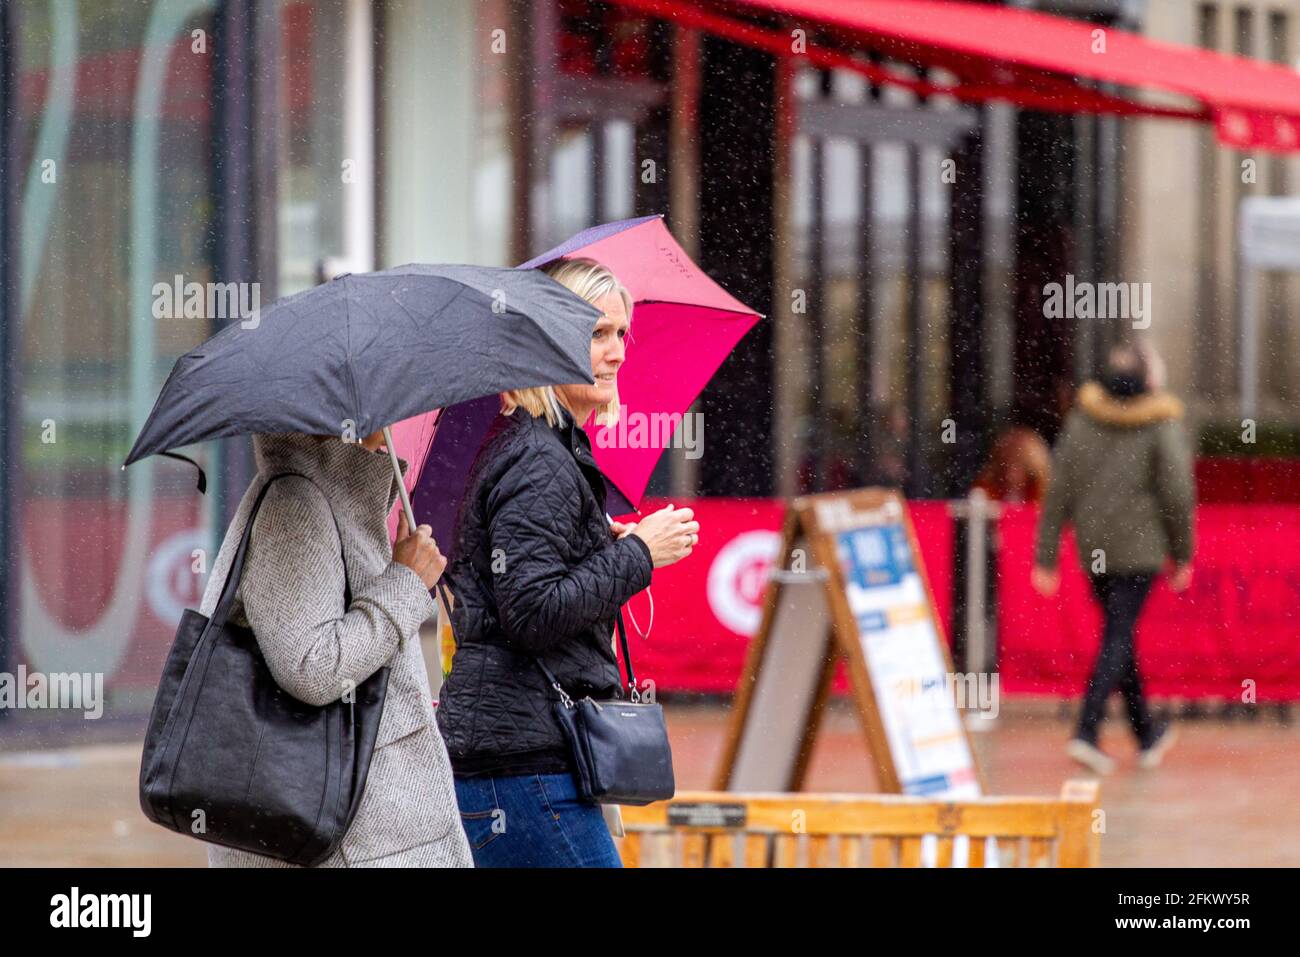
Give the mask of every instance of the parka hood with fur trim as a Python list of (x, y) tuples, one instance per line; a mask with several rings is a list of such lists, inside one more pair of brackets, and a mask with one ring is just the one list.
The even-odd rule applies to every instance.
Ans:
[(1170, 419), (1180, 419), (1184, 412), (1183, 403), (1170, 393), (1163, 391), (1147, 392), (1129, 399), (1119, 399), (1109, 394), (1098, 382), (1089, 381), (1080, 388), (1077, 397), (1078, 406), (1088, 417), (1103, 425), (1130, 428), (1139, 427)]

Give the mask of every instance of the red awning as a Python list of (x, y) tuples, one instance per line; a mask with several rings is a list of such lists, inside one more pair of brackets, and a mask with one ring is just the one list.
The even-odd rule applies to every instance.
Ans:
[[(1032, 109), (1173, 117), (1213, 121), (1221, 141), (1234, 147), (1300, 152), (1300, 73), (1277, 65), (1159, 41), (1116, 29), (1022, 9), (940, 0), (614, 0), (625, 7), (767, 50), (775, 55), (803, 57), (816, 66), (855, 70), (875, 82), (903, 86), (924, 94), (947, 94), (964, 101), (1004, 100)], [(860, 57), (862, 51), (874, 51), (891, 60), (944, 69), (958, 78), (953, 85), (925, 82)], [(1190, 104), (1151, 101), (1151, 92), (1189, 99)], [(745, 18), (755, 13), (779, 15), (780, 26)], [(791, 30), (805, 29), (806, 49), (796, 49)], [(1089, 83), (1111, 84), (1124, 90), (1105, 93)], [(820, 44), (818, 34), (832, 39), (834, 44)]]

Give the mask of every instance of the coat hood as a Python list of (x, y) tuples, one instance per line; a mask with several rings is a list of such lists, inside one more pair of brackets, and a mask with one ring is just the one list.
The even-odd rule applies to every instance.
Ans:
[(1178, 419), (1183, 416), (1183, 403), (1170, 393), (1162, 391), (1149, 392), (1124, 400), (1113, 397), (1098, 383), (1089, 381), (1080, 388), (1077, 397), (1078, 406), (1088, 417), (1103, 425), (1131, 428), (1144, 426), (1170, 419)]
[[(350, 513), (370, 519), (377, 515), (385, 520), (399, 493), (387, 453), (368, 451), (359, 444), (346, 442), (336, 437), (321, 438), (298, 433), (264, 433), (255, 435), (253, 442), (256, 461), (260, 471), (267, 475), (298, 471), (317, 482), (335, 505), (336, 513), (344, 515)], [(409, 463), (398, 459), (404, 475)]]

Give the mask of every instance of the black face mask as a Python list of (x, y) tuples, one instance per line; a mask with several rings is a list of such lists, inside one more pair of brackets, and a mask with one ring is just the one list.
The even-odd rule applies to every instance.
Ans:
[(1141, 394), (1146, 391), (1145, 377), (1133, 372), (1109, 372), (1102, 377), (1102, 384), (1108, 393), (1117, 398), (1130, 398)]

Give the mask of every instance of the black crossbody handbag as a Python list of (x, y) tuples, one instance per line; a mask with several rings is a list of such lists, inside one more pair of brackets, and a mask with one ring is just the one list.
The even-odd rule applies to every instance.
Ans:
[[(206, 841), (306, 866), (321, 863), (339, 846), (354, 817), (362, 797), (385, 701), (389, 672), (384, 666), (345, 697), (320, 707), (301, 702), (279, 687), (264, 660), (252, 630), (227, 623), (244, 564), (254, 522), (269, 487), (286, 473), (272, 477), (258, 493), (211, 620), (191, 609), (184, 612), (164, 668), (146, 732), (139, 782), (140, 803), (146, 817), (165, 828)], [(350, 603), (350, 589), (345, 592), (345, 609)]]
[(671, 750), (663, 712), (659, 704), (644, 700), (637, 689), (621, 609), (617, 626), (626, 672), (628, 699), (597, 700), (588, 696), (575, 701), (566, 693), (556, 678), (538, 657), (537, 663), (558, 695), (551, 709), (566, 736), (573, 759), (579, 794), (586, 803), (641, 805), (671, 798), (675, 792)]

